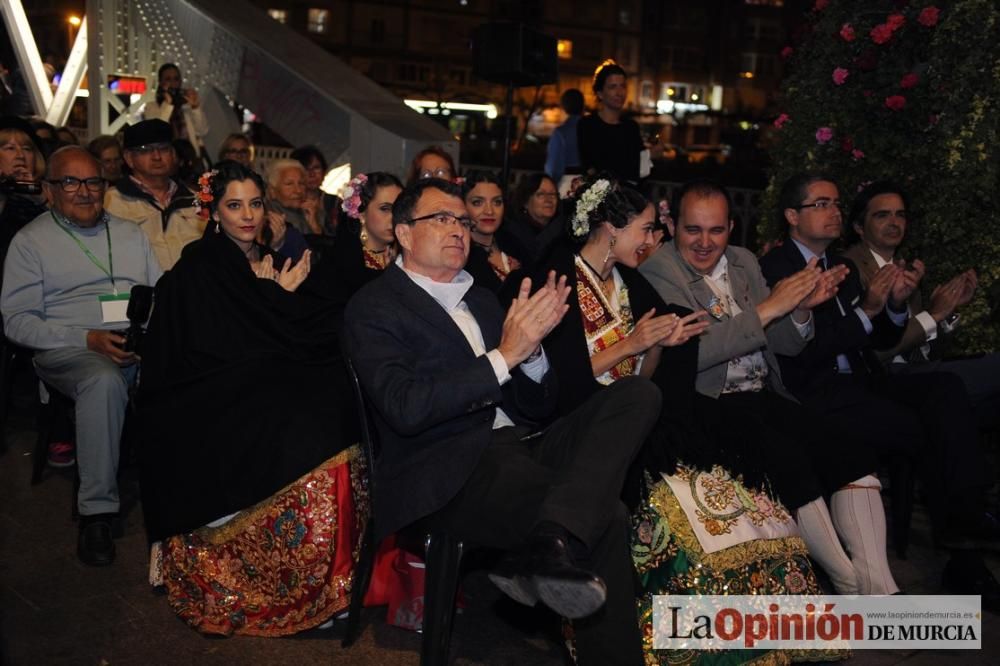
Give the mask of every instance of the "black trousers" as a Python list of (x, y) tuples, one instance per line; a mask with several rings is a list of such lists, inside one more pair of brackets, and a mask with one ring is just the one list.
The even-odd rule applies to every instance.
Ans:
[(481, 546), (515, 550), (524, 544), (531, 531), (541, 520), (559, 523), (587, 546), (588, 556), (579, 563), (603, 578), (607, 587), (607, 604), (592, 616), (574, 622), (580, 665), (643, 664), (635, 597), (634, 572), (630, 556), (628, 513), (619, 498), (628, 467), (657, 418), (662, 401), (659, 390), (644, 378), (625, 378), (600, 391), (573, 412), (555, 422), (542, 436), (522, 441), (516, 437), (524, 431), (516, 428), (499, 429), (461, 492), (430, 520), (446, 527), (457, 537)]
[(982, 514), (982, 492), (985, 486), (984, 459), (979, 444), (976, 422), (967, 392), (959, 377), (949, 372), (928, 372), (905, 375), (863, 376), (840, 374), (830, 376), (819, 389), (802, 396), (804, 403), (834, 420), (856, 440), (879, 454), (910, 456), (924, 485), (933, 526), (943, 535), (975, 524)]
[(745, 463), (737, 462), (736, 469), (761, 469), (770, 488), (791, 511), (819, 498), (831, 494), (846, 485), (877, 471), (877, 458), (870, 451), (847, 438), (837, 427), (822, 416), (769, 390), (757, 392), (723, 394), (717, 399), (718, 407), (716, 417), (708, 425), (717, 441), (722, 443), (725, 453), (747, 459)]

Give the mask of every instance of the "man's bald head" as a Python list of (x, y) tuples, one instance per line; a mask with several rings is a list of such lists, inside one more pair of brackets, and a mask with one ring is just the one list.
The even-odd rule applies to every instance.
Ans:
[(49, 157), (45, 174), (45, 179), (57, 179), (61, 177), (62, 173), (60, 169), (64, 168), (64, 162), (82, 159), (96, 166), (99, 172), (101, 166), (99, 160), (90, 153), (86, 148), (76, 145), (68, 145), (60, 148), (53, 152)]
[(94, 226), (101, 218), (103, 211), (103, 200), (107, 182), (101, 177), (101, 163), (82, 146), (66, 146), (55, 151), (50, 157), (47, 165), (45, 182), (43, 186), (46, 200), (53, 211), (61, 215), (77, 226), (84, 227)]

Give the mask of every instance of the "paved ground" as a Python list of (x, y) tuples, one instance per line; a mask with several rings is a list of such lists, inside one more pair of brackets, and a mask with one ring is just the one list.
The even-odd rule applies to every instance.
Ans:
[[(48, 470), (42, 485), (29, 485), (33, 427), (33, 408), (14, 406), (7, 428), (6, 447), (0, 447), (0, 666), (55, 664), (271, 664), (415, 665), (419, 662), (419, 636), (384, 624), (384, 609), (367, 609), (364, 619), (364, 631), (358, 643), (346, 651), (339, 646), (339, 628), (284, 639), (206, 638), (190, 630), (171, 613), (164, 598), (153, 593), (146, 583), (145, 544), (133, 473), (125, 474), (125, 536), (117, 542), (118, 558), (114, 566), (98, 570), (81, 565), (75, 557), (76, 528), (71, 518), (72, 470)], [(563, 663), (553, 621), (544, 614), (519, 607), (498, 595), (481, 572), (473, 572), (463, 583), (468, 609), (456, 619), (452, 653), (456, 664), (555, 666)], [(1000, 664), (1000, 616), (985, 614), (983, 651), (975, 652), (860, 652), (848, 663), (883, 666), (902, 663), (910, 666), (948, 664), (977, 665)], [(916, 514), (910, 559), (891, 562), (898, 581), (910, 593), (939, 593), (939, 574), (946, 555), (931, 548), (925, 516)], [(1000, 558), (990, 557), (989, 565), (1000, 576)]]

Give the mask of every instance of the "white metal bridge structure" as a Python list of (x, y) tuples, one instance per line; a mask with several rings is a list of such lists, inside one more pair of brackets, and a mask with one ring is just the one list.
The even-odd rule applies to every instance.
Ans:
[[(86, 75), (88, 102), (88, 135), (114, 134), (138, 117), (137, 111), (156, 96), (156, 70), (164, 63), (175, 63), (182, 71), (186, 86), (198, 89), (211, 129), (205, 143), (211, 153), (227, 134), (241, 130), (232, 105), (238, 102), (293, 145), (316, 144), (332, 165), (350, 164), (355, 173), (377, 169), (403, 173), (416, 152), (431, 144), (442, 145), (457, 157), (457, 144), (445, 128), (407, 107), (403, 101), (292, 29), (268, 17), (263, 10), (242, 0), (87, 0), (85, 15), (55, 94), (49, 86), (28, 20), (20, 0), (0, 0), (0, 8), (36, 113), (55, 126), (64, 126)], [(146, 79), (146, 92), (133, 101), (112, 91), (108, 85), (119, 77)]]

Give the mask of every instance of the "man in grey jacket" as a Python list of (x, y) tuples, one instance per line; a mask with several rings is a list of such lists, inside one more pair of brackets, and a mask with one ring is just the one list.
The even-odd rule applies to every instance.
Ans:
[[(884, 516), (874, 458), (831, 430), (798, 405), (784, 386), (775, 354), (796, 355), (813, 336), (812, 309), (832, 297), (848, 271), (843, 267), (821, 272), (815, 261), (769, 290), (753, 253), (728, 245), (732, 227), (730, 197), (723, 187), (704, 181), (689, 183), (679, 190), (673, 207), (679, 217), (667, 225), (674, 239), (641, 265), (640, 270), (666, 302), (708, 312), (710, 325), (700, 338), (696, 391), (715, 400), (710, 427), (719, 441), (743, 443), (736, 465), (761, 467), (782, 501), (793, 511), (810, 553), (826, 570), (838, 594), (890, 594), (898, 590), (888, 568)], [(846, 553), (835, 535), (848, 544)], [(822, 496), (831, 495), (829, 510)]]
[(162, 273), (144, 232), (136, 225), (109, 215), (103, 209), (105, 184), (99, 162), (82, 147), (69, 146), (56, 151), (50, 159), (43, 189), (50, 209), (20, 230), (13, 239), (6, 259), (0, 305), (7, 339), (35, 351), (34, 362), (40, 378), (75, 401), (77, 457), (80, 483), (77, 501), (81, 519), (77, 555), (86, 564), (97, 566), (112, 564), (115, 553), (110, 521), (120, 508), (116, 475), (129, 383), (135, 379), (137, 357), (124, 349), (125, 338), (116, 331), (128, 326), (126, 311), (132, 285), (154, 285)]

